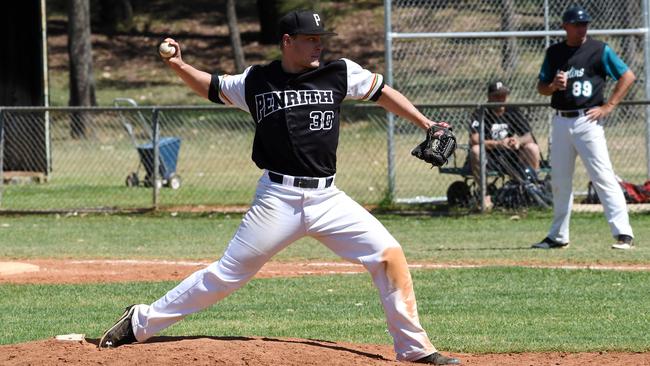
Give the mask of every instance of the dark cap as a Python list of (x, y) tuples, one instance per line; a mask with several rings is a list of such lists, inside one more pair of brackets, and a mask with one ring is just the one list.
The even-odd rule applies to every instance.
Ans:
[(510, 92), (509, 88), (501, 81), (496, 81), (490, 82), (488, 85), (488, 94), (509, 94)]
[(301, 10), (299, 11), (293, 11), (283, 16), (279, 22), (279, 27), (280, 37), (285, 34), (294, 35), (298, 34), (313, 35), (337, 35), (336, 33), (325, 30), (323, 21), (321, 16), (313, 11), (305, 10)]
[(578, 5), (573, 5), (566, 10), (563, 15), (562, 18), (563, 23), (587, 23), (591, 22), (591, 17), (584, 8)]

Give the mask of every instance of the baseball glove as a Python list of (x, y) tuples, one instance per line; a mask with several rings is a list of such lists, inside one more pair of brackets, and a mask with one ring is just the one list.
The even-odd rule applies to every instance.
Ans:
[(448, 159), (454, 152), (456, 148), (456, 138), (452, 131), (451, 127), (445, 123), (439, 123), (432, 126), (427, 130), (425, 140), (413, 149), (411, 153), (414, 156), (436, 167), (440, 167), (447, 163)]

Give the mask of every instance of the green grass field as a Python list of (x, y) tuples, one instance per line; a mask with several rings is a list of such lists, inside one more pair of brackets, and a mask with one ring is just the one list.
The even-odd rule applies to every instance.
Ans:
[[(611, 251), (608, 228), (601, 214), (575, 214), (572, 221), (572, 246), (567, 250), (545, 251), (527, 249), (531, 243), (543, 237), (550, 221), (548, 213), (534, 213), (516, 220), (506, 215), (447, 217), (381, 215), (377, 216), (402, 244), (410, 262), (479, 263), (493, 266), (465, 269), (413, 270), (422, 323), (429, 331), (435, 344), (442, 349), (459, 352), (594, 351), (612, 350), (640, 352), (649, 351), (647, 294), (650, 290), (650, 273), (642, 271), (569, 270), (503, 266), (509, 264), (595, 264), (624, 265), (645, 264), (650, 261), (650, 251), (643, 240), (650, 236), (650, 215), (638, 214), (630, 216), (639, 247), (631, 251)], [(377, 294), (367, 274), (294, 278), (256, 279), (221, 303), (166, 330), (164, 335), (255, 336), (295, 337), (382, 344), (390, 344)], [(154, 215), (0, 216), (0, 252), (4, 261), (35, 258), (198, 259), (217, 259), (240, 222), (241, 215)], [(52, 337), (56, 334), (83, 333), (96, 339), (105, 327), (111, 324), (121, 307), (136, 302), (152, 302), (176, 284), (169, 282), (67, 285), (0, 285), (0, 345)], [(279, 261), (338, 260), (335, 256), (316, 242), (310, 239), (297, 242), (273, 259)]]
[[(644, 272), (571, 271), (496, 267), (481, 269), (453, 269), (433, 271), (413, 271), (421, 321), (438, 347), (455, 352), (600, 351), (609, 350), (642, 352), (649, 350), (647, 328), (647, 294), (650, 289), (650, 275)], [(380, 303), (368, 275), (337, 276), (255, 280), (214, 307), (193, 315), (164, 331), (163, 335), (186, 336), (250, 336), (293, 337), (364, 343), (390, 344)], [(169, 282), (99, 285), (2, 285), (0, 289), (3, 328), (0, 334), (0, 344), (14, 343), (51, 337), (56, 334), (83, 333), (90, 338), (98, 338), (105, 327), (110, 326), (122, 306), (135, 302), (151, 302), (176, 284)]]

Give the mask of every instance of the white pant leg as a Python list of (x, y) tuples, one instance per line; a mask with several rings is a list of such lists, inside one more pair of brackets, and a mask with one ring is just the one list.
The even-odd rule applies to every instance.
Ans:
[(355, 263), (362, 263), (371, 275), (374, 283), (378, 289), (388, 324), (388, 329), (394, 340), (394, 347), (398, 360), (412, 361), (426, 356), (436, 351), (419, 321), (417, 308), (413, 286), (407, 263), (400, 245), (375, 217), (344, 193), (335, 188), (306, 195), (304, 211), (308, 234), (319, 240), (341, 257)]
[(137, 305), (132, 321), (136, 339), (142, 342), (190, 314), (206, 308), (222, 299), (242, 286), (276, 253), (305, 234), (302, 223), (301, 196), (281, 188), (274, 188), (261, 180), (258, 186), (255, 199), (250, 209), (245, 215), (236, 233), (230, 242), (221, 259), (194, 273), (161, 298), (150, 305)]
[(633, 236), (632, 229), (629, 223), (629, 219), (625, 197), (614, 173), (608, 152), (604, 130), (603, 126), (599, 123), (588, 121), (586, 117), (581, 117), (576, 122), (576, 128), (574, 132), (575, 145), (604, 209), (605, 216), (610, 227), (612, 235), (616, 237), (620, 234)]
[(551, 180), (553, 195), (553, 220), (549, 232), (547, 236), (555, 241), (563, 243), (568, 243), (570, 239), (569, 228), (573, 199), (572, 183), (575, 167), (575, 159), (577, 154), (572, 136), (572, 132), (575, 119), (555, 116), (552, 123), (551, 148)]

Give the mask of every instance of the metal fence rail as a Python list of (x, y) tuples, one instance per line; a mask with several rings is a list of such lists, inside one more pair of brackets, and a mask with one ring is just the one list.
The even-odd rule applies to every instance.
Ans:
[[(200, 210), (209, 210), (225, 206), (247, 206), (252, 199), (256, 182), (261, 173), (251, 160), (254, 125), (247, 114), (235, 109), (214, 107), (36, 108), (0, 108), (0, 142), (4, 141), (5, 148), (0, 155), (6, 166), (9, 158), (39, 167), (38, 162), (47, 161), (47, 166), (36, 176), (4, 170), (0, 185), (0, 211), (26, 211), (123, 210), (184, 207)], [(423, 139), (423, 132), (403, 119), (396, 119), (394, 131), (390, 136), (384, 110), (372, 105), (355, 106), (345, 105), (342, 111), (341, 128), (336, 185), (362, 204), (377, 204), (389, 198), (397, 202), (445, 202), (448, 189), (453, 182), (465, 179), (459, 175), (442, 173), (437, 169), (431, 169), (410, 155), (410, 150)], [(648, 178), (645, 141), (646, 129), (645, 118), (641, 118), (650, 101), (621, 104), (605, 123), (609, 149), (617, 175), (629, 181), (640, 182)], [(468, 128), (473, 112), (482, 105), (471, 104), (439, 105), (419, 105), (424, 113), (435, 120), (446, 120), (453, 124), (461, 145), (468, 142)], [(549, 147), (549, 122), (552, 111), (545, 103), (518, 104), (524, 113), (543, 152), (547, 155)], [(174, 141), (180, 143), (173, 173), (180, 178), (181, 186), (177, 189), (155, 184), (172, 167), (168, 165)], [(574, 189), (579, 192), (586, 191), (588, 178), (581, 164), (577, 162)], [(389, 192), (388, 145), (394, 148), (394, 197)], [(32, 153), (8, 151), (8, 140), (35, 147)], [(466, 159), (466, 150), (459, 149), (456, 162), (462, 166)], [(127, 187), (127, 180), (135, 173), (138, 177), (138, 186)], [(147, 181), (146, 159), (159, 167), (149, 167), (152, 180)], [(158, 144), (150, 144), (158, 131)], [(33, 131), (40, 131), (47, 136), (35, 136)]]

